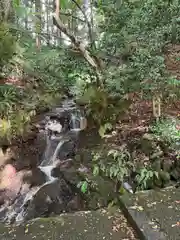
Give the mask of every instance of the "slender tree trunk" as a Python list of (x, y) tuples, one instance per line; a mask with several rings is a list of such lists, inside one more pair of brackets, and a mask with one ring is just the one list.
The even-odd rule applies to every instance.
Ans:
[(41, 32), (41, 1), (39, 0), (35, 0), (35, 4), (36, 18), (36, 24), (35, 28), (36, 34), (36, 45), (38, 50), (40, 50), (41, 44), (40, 34)]
[[(57, 17), (59, 18), (60, 16), (60, 8), (61, 8), (60, 4), (60, 0), (55, 0), (55, 12)], [(61, 32), (57, 27), (57, 42), (56, 40), (57, 44), (58, 45), (62, 42), (60, 40), (61, 36)]]
[(156, 93), (156, 94), (153, 95), (152, 105), (153, 107), (153, 117), (158, 121), (161, 116), (161, 94)]
[(0, 3), (0, 22), (14, 22), (15, 20), (15, 14), (14, 10), (12, 6), (12, 0), (1, 0)]

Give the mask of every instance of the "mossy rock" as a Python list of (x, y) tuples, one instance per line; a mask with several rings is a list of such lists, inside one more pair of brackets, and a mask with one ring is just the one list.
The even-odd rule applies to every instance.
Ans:
[(144, 134), (141, 140), (141, 148), (143, 152), (147, 155), (149, 155), (153, 154), (154, 150), (157, 148), (157, 142), (155, 136), (152, 134), (147, 133), (145, 134)]
[(159, 176), (163, 183), (165, 184), (169, 182), (170, 180), (170, 174), (168, 172), (162, 171), (160, 173), (159, 171)]
[(180, 180), (180, 167), (177, 167), (173, 169), (170, 174), (171, 174), (172, 178), (177, 181), (179, 178)]
[(162, 169), (166, 172), (170, 173), (173, 167), (174, 163), (172, 160), (173, 159), (164, 159), (162, 163)]
[(155, 171), (159, 172), (161, 169), (161, 159), (159, 159), (155, 160), (152, 164), (152, 169)]
[(88, 204), (90, 208), (95, 209), (101, 207), (107, 206), (109, 202), (116, 198), (116, 194), (114, 190), (114, 183), (111, 181), (107, 179), (103, 179), (105, 178), (98, 176), (93, 179), (93, 180), (95, 183), (94, 187), (93, 185), (92, 187), (89, 194)]
[(159, 178), (155, 179), (154, 182), (154, 186), (161, 188), (166, 186), (170, 181), (170, 174), (167, 172), (161, 170), (160, 172), (159, 170)]

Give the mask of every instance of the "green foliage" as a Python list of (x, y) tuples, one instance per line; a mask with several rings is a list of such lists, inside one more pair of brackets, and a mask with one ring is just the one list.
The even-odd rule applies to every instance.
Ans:
[(0, 85), (0, 115), (1, 117), (6, 116), (8, 116), (9, 113), (12, 112), (18, 102), (19, 102), (20, 98), (19, 92), (20, 90), (13, 86), (9, 85)]
[(13, 55), (15, 50), (15, 47), (16, 43), (14, 38), (10, 32), (7, 24), (3, 23), (0, 23), (0, 70), (1, 72), (2, 68), (8, 61)]
[(151, 127), (151, 131), (160, 139), (164, 141), (172, 144), (176, 143), (180, 141), (180, 132), (178, 128), (179, 124), (179, 121), (175, 119), (163, 119), (165, 120), (161, 120), (155, 124)]
[(35, 114), (37, 112), (33, 111), (28, 111), (19, 109), (16, 113), (16, 111), (10, 113), (8, 117), (9, 118), (2, 118), (0, 121), (0, 137), (9, 141), (10, 143), (11, 141), (11, 140), (16, 138), (18, 136), (23, 136), (24, 132), (27, 132), (29, 129), (32, 118)]
[[(105, 80), (105, 84), (106, 92), (121, 97), (128, 92), (144, 90), (147, 93), (164, 89), (167, 85), (167, 74), (165, 69), (164, 56), (163, 50), (165, 45), (170, 42), (178, 42), (180, 38), (179, 21), (179, 11), (180, 9), (178, 0), (168, 1), (143, 0), (131, 1), (126, 0), (118, 3), (111, 0), (105, 2), (101, 1), (92, 4), (95, 6), (94, 14), (97, 20), (98, 30), (93, 25), (91, 30), (98, 32), (96, 42), (97, 48), (95, 52), (93, 48), (93, 53), (102, 56), (106, 64), (106, 68), (101, 74)], [(29, 48), (30, 59), (32, 59), (31, 66), (34, 62), (34, 68), (30, 67), (31, 72), (36, 72), (44, 79), (48, 79), (50, 83), (55, 81), (52, 79), (58, 79), (58, 84), (64, 87), (67, 83), (72, 87), (72, 91), (82, 94), (87, 82), (92, 86), (94, 83), (91, 76), (96, 79), (96, 73), (90, 70), (84, 62), (76, 55), (69, 51), (67, 47), (63, 49), (52, 49), (47, 51), (47, 47), (42, 49), (41, 52), (34, 53), (34, 61), (31, 55), (33, 51)], [(77, 9), (77, 5), (71, 1), (62, 1), (61, 6), (61, 10), (72, 12)], [(20, 6), (15, 0), (14, 6), (16, 8)], [(77, 2), (82, 6), (82, 1)], [(54, 86), (58, 86), (55, 82)]]
[[(101, 127), (101, 130), (104, 129), (104, 131), (109, 130), (106, 128), (110, 128), (110, 124), (112, 125), (118, 118), (121, 115), (126, 111), (129, 106), (130, 106), (131, 102), (127, 100), (122, 98), (123, 99), (116, 98), (113, 96), (106, 90), (93, 85), (91, 85), (86, 87), (83, 94), (80, 98), (80, 102), (81, 101), (86, 104), (87, 110), (87, 115), (93, 118), (93, 119), (97, 125)], [(105, 127), (106, 129), (103, 128)]]
[(137, 185), (137, 189), (141, 190), (145, 190), (149, 188), (152, 188), (155, 184), (155, 182), (158, 178), (159, 180), (159, 174), (158, 172), (153, 170), (154, 169), (143, 167), (145, 168), (141, 168), (136, 176)]
[[(16, 77), (19, 71), (20, 75), (17, 76), (23, 78), (24, 74), (36, 79), (36, 87), (39, 87), (48, 93), (56, 93), (68, 88), (72, 94), (77, 95), (84, 93), (84, 87), (86, 84), (86, 82), (89, 82), (90, 76), (89, 67), (87, 67), (87, 64), (81, 64), (80, 60), (75, 56), (72, 51), (65, 48), (56, 48), (49, 46), (42, 46), (40, 52), (37, 48), (33, 40), (26, 36), (22, 36), (19, 41), (16, 48), (16, 54), (6, 67), (3, 69), (6, 76), (13, 73)], [(35, 84), (35, 82), (31, 84)]]
[(125, 179), (127, 176), (128, 178), (130, 174), (134, 167), (131, 157), (129, 153), (125, 148), (124, 150), (120, 151), (114, 150), (110, 150), (107, 155), (106, 158), (99, 154), (94, 155), (93, 160), (93, 164), (94, 164), (93, 168), (93, 172), (94, 176), (101, 175), (108, 177), (116, 182), (118, 182), (122, 183)]
[(165, 67), (163, 51), (166, 44), (170, 42), (178, 43), (180, 39), (179, 18), (180, 5), (178, 0), (168, 1), (142, 0), (144, 1), (124, 1), (119, 4), (109, 1), (102, 4), (101, 9), (104, 14), (104, 20), (101, 25), (103, 37), (99, 46), (111, 57), (107, 59), (108, 68), (107, 77), (107, 86), (111, 89), (122, 94), (133, 91), (138, 91), (142, 90), (146, 93), (165, 89), (167, 74)]
[[(30, 42), (20, 40), (24, 50), (22, 57), (28, 61), (23, 63), (23, 70), (29, 74), (31, 74), (40, 80), (40, 85), (48, 92), (56, 92), (68, 87), (75, 96), (82, 97), (87, 103), (88, 114), (101, 126), (108, 122), (115, 121), (121, 113), (121, 107), (117, 106), (116, 102), (109, 101), (111, 97), (117, 97), (123, 101), (125, 94), (134, 91), (143, 91), (151, 96), (154, 91), (162, 91), (171, 89), (173, 95), (174, 89), (169, 84), (169, 76), (166, 71), (164, 59), (164, 47), (171, 42), (179, 42), (180, 38), (179, 21), (179, 12), (180, 8), (178, 0), (168, 1), (143, 0), (131, 1), (127, 0), (119, 2), (110, 0), (108, 1), (100, 1), (96, 4), (92, 3), (95, 7), (93, 14), (98, 21), (94, 24), (99, 27), (91, 26), (93, 32), (97, 36), (96, 45), (96, 49), (87, 46), (88, 51), (103, 58), (106, 67), (99, 73), (99, 77), (105, 80), (103, 89), (96, 85), (97, 81), (97, 72), (90, 68), (79, 53), (70, 49), (66, 46), (55, 48), (42, 46), (41, 51), (37, 51), (34, 45)], [(71, 1), (62, 1), (61, 6), (62, 10), (71, 12), (75, 14), (78, 6)], [(15, 8), (20, 7), (20, 3), (14, 2)], [(80, 22), (76, 19), (76, 26)], [(77, 2), (82, 6), (82, 1)]]
[(166, 102), (174, 102), (174, 103), (180, 99), (180, 90), (179, 92), (180, 86), (180, 82), (177, 78), (176, 76), (171, 76), (171, 77), (167, 79), (167, 87), (164, 92), (163, 95), (163, 100)]
[(88, 181), (82, 181), (78, 183), (77, 187), (81, 189), (81, 192), (85, 194), (88, 190), (89, 185)]

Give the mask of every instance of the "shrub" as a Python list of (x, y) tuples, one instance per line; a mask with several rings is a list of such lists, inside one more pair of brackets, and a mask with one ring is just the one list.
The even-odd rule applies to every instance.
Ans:
[(12, 57), (15, 51), (16, 43), (15, 39), (10, 32), (10, 31), (7, 24), (3, 23), (0, 23), (0, 72), (1, 72), (3, 67)]

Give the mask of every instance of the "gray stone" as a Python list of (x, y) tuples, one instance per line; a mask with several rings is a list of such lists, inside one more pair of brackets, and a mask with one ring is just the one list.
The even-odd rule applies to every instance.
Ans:
[(121, 240), (137, 240), (137, 239), (132, 228), (128, 225), (126, 220), (120, 211), (116, 210), (116, 213), (110, 213), (105, 210), (98, 211), (93, 211), (81, 212), (70, 214), (63, 214), (58, 217), (46, 218), (48, 219), (42, 218), (28, 223), (28, 224), (17, 227), (5, 227), (4, 225), (0, 225), (0, 240), (30, 240), (34, 239), (39, 240), (77, 240)]
[(143, 152), (147, 155), (149, 155), (153, 153), (157, 146), (157, 143), (156, 143), (154, 135), (152, 134), (145, 133), (142, 138), (141, 141), (141, 148)]
[(173, 160), (168, 158), (164, 158), (162, 164), (162, 169), (165, 171), (170, 173), (173, 166), (174, 162)]
[(124, 195), (121, 199), (121, 203), (123, 207), (124, 212), (133, 225), (137, 230), (141, 239), (154, 240), (176, 240), (180, 239), (180, 226), (179, 228), (180, 220), (180, 190), (172, 187), (161, 190), (157, 191), (153, 190), (142, 192), (132, 195)]

